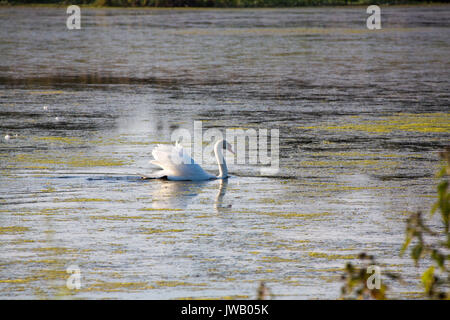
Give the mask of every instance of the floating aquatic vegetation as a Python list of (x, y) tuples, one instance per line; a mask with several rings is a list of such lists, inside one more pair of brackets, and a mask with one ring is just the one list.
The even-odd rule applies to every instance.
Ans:
[(8, 226), (6, 227), (0, 227), (0, 234), (12, 234), (23, 233), (30, 230), (31, 229), (27, 227), (15, 226)]
[(207, 283), (192, 283), (181, 281), (156, 281), (155, 284), (156, 286), (161, 287), (177, 287), (181, 286), (194, 287), (203, 287), (207, 286)]
[(266, 256), (261, 259), (262, 262), (267, 262), (276, 263), (285, 262), (296, 263), (300, 261), (296, 259), (292, 259), (277, 257), (270, 257)]
[(400, 113), (385, 118), (381, 120), (366, 120), (358, 119), (356, 122), (352, 119), (345, 124), (327, 125), (305, 126), (300, 126), (296, 128), (303, 129), (334, 131), (349, 131), (364, 132), (370, 134), (387, 134), (397, 131), (427, 133), (450, 133), (450, 113), (426, 113), (422, 114)]
[(141, 228), (141, 232), (145, 234), (155, 234), (168, 233), (172, 233), (183, 232), (186, 230), (182, 229), (165, 229), (147, 228)]
[[(94, 167), (117, 166), (122, 166), (128, 164), (127, 161), (120, 159), (116, 159), (109, 157), (99, 157), (80, 155), (75, 155), (71, 156), (66, 154), (56, 154), (51, 155), (40, 153), (31, 153), (27, 154), (23, 153), (16, 155), (10, 159), (11, 166), (15, 167), (38, 168), (48, 169), (52, 167), (58, 166), (81, 167)], [(36, 166), (36, 164), (46, 165), (48, 166)]]
[(46, 95), (62, 94), (65, 93), (64, 91), (60, 90), (48, 90), (46, 91), (32, 91), (28, 92), (31, 94)]
[(321, 252), (308, 252), (308, 256), (312, 257), (313, 258), (318, 258), (331, 260), (350, 259), (355, 259), (356, 257), (356, 255), (347, 255), (333, 254), (329, 254)]
[(74, 137), (64, 137), (52, 136), (49, 136), (45, 137), (33, 137), (33, 140), (39, 141), (43, 141), (53, 143), (73, 144), (80, 144), (86, 142), (82, 140), (82, 139)]
[(146, 282), (112, 282), (100, 281), (90, 285), (86, 288), (82, 288), (78, 291), (85, 292), (95, 291), (104, 292), (110, 292), (131, 291), (135, 291), (153, 289), (154, 287), (150, 285)]

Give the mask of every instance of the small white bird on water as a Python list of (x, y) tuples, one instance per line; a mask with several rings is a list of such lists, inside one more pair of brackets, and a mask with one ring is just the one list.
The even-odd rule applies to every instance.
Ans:
[(174, 146), (170, 145), (159, 145), (153, 149), (152, 154), (155, 160), (149, 161), (153, 164), (159, 166), (162, 170), (156, 172), (154, 176), (150, 177), (144, 176), (143, 178), (149, 179), (154, 178), (166, 178), (169, 180), (186, 180), (195, 181), (215, 179), (224, 179), (228, 177), (228, 170), (222, 150), (227, 150), (234, 154), (232, 147), (226, 140), (219, 140), (214, 146), (215, 157), (217, 161), (219, 169), (219, 175), (217, 176), (211, 174), (204, 171), (202, 167), (194, 162), (194, 161), (186, 152), (178, 142)]

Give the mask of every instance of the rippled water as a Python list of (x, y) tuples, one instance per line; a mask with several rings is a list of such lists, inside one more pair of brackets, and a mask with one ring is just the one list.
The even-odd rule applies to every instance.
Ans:
[[(259, 281), (265, 281), (277, 299), (292, 298), (339, 298), (342, 268), (362, 250), (375, 255), (384, 270), (403, 272), (405, 284), (391, 284), (391, 297), (417, 297), (421, 289), (417, 277), (421, 269), (414, 268), (409, 257), (399, 258), (406, 218), (411, 211), (428, 210), (435, 199), (435, 173), (439, 166), (437, 151), (447, 144), (450, 134), (449, 91), (450, 6), (444, 6), (382, 8), (382, 30), (370, 31), (365, 28), (365, 8), (318, 8), (247, 10), (188, 10), (82, 9), (82, 30), (67, 30), (65, 8), (0, 8), (0, 167), (0, 297), (5, 298), (255, 298)], [(198, 183), (139, 179), (138, 173), (151, 173), (151, 149), (158, 143), (171, 143), (171, 134), (175, 128), (192, 128), (194, 120), (201, 120), (204, 129), (280, 129), (280, 170), (276, 176), (261, 176), (258, 165), (229, 163), (231, 179)], [(67, 266), (78, 265), (81, 271), (81, 290), (66, 289)], [(217, 172), (215, 164), (206, 164), (208, 171)]]

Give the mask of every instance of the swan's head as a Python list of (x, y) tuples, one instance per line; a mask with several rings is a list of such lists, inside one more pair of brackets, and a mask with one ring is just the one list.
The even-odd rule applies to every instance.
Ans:
[(222, 145), (223, 145), (223, 149), (228, 151), (232, 153), (232, 154), (236, 154), (235, 153), (232, 148), (232, 145), (225, 140), (223, 140)]

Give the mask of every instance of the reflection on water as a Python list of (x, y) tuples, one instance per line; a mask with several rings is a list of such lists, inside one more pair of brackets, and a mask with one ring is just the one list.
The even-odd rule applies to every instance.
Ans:
[(232, 207), (232, 205), (230, 204), (226, 205), (223, 203), (224, 197), (226, 193), (228, 183), (228, 179), (221, 179), (220, 181), (219, 179), (220, 186), (215, 197), (214, 208), (217, 213), (223, 213), (227, 211), (223, 209), (228, 209)]
[(218, 179), (220, 180), (202, 181), (178, 181), (160, 180), (156, 181), (154, 180), (151, 182), (159, 185), (153, 189), (152, 196), (152, 209), (185, 209), (195, 197), (202, 193), (205, 187), (218, 184), (218, 188), (214, 200), (214, 210), (218, 213), (222, 213), (224, 208), (231, 208), (231, 205), (223, 205), (223, 199), (226, 193), (228, 183), (228, 179)]
[(174, 183), (173, 181), (159, 181), (159, 186), (153, 190), (152, 197), (154, 200), (152, 203), (152, 208), (159, 209), (181, 209), (186, 208), (191, 200), (199, 194), (203, 188), (207, 185), (209, 181), (194, 182), (190, 181), (182, 181), (178, 183)]
[[(277, 298), (338, 298), (341, 269), (362, 250), (375, 255), (384, 268), (406, 274), (405, 284), (392, 287), (397, 297), (416, 297), (420, 287), (416, 278), (420, 271), (411, 266), (408, 258), (397, 256), (403, 237), (405, 219), (412, 210), (428, 211), (434, 200), (434, 174), (439, 166), (437, 153), (450, 139), (449, 88), (450, 6), (440, 6), (383, 8), (383, 30), (371, 33), (365, 28), (365, 8), (312, 8), (253, 10), (158, 10), (82, 9), (82, 30), (70, 33), (65, 26), (66, 11), (55, 8), (0, 8), (0, 204), (0, 296), (4, 298), (46, 298), (63, 296), (70, 298), (254, 298), (260, 281), (264, 281)], [(194, 120), (201, 120), (204, 129), (280, 129), (280, 172), (275, 176), (260, 176), (259, 165), (228, 163), (231, 178), (197, 183), (139, 179), (139, 174), (150, 173), (151, 149), (159, 143), (170, 143), (171, 132), (178, 128), (193, 129)], [(77, 264), (82, 272), (82, 288), (76, 292), (65, 290), (66, 266)], [(205, 164), (205, 169), (215, 173), (216, 164)]]

